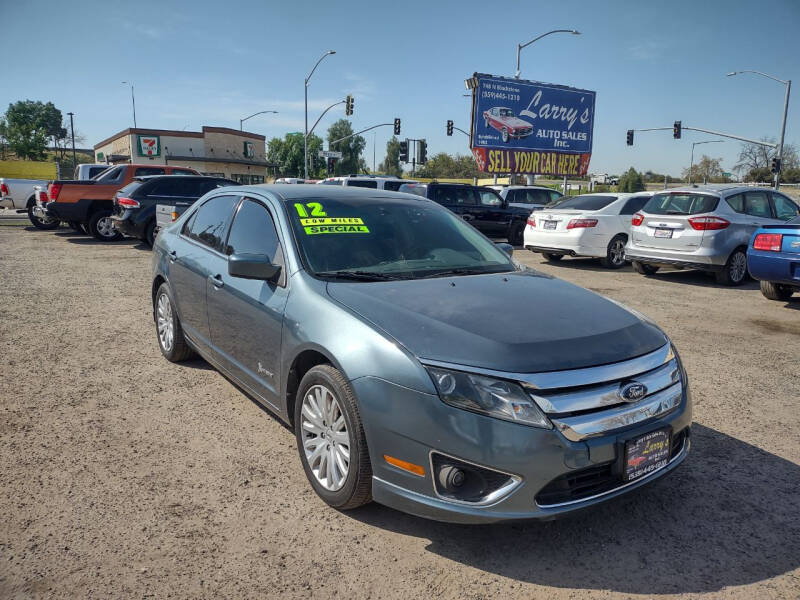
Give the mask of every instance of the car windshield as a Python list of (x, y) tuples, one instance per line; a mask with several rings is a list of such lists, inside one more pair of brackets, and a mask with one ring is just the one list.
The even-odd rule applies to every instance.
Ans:
[(617, 196), (609, 195), (607, 196), (603, 195), (599, 196), (593, 195), (581, 195), (559, 200), (556, 205), (558, 209), (591, 211), (603, 209), (612, 202), (617, 199)]
[(396, 200), (385, 197), (351, 199), (324, 199), (286, 205), (302, 258), (307, 270), (316, 276), (355, 280), (410, 279), (441, 276), (507, 272), (517, 270), (509, 256), (478, 232), (447, 210), (425, 201)]
[(499, 109), (499, 115), (509, 117), (514, 116), (512, 110), (503, 108), (505, 109)]
[(714, 196), (704, 194), (684, 193), (661, 193), (653, 196), (645, 205), (642, 210), (647, 213), (651, 214), (666, 215), (689, 215), (710, 212), (716, 209), (718, 198)]

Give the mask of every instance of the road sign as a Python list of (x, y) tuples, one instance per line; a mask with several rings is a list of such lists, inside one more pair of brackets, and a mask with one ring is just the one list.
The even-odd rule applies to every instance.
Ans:
[(319, 152), (319, 156), (323, 158), (330, 158), (341, 159), (343, 155), (342, 154), (341, 152), (333, 151), (326, 151), (322, 150), (320, 151)]
[(728, 172), (724, 172), (723, 171), (722, 176), (727, 177), (732, 177), (732, 173)]

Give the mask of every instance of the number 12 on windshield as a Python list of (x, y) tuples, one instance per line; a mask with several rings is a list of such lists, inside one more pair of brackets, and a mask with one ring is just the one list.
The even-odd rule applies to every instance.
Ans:
[[(297, 212), (300, 217), (325, 217), (327, 214), (320, 203), (314, 202), (304, 204), (297, 203), (293, 204)], [(310, 209), (310, 215), (307, 209)]]

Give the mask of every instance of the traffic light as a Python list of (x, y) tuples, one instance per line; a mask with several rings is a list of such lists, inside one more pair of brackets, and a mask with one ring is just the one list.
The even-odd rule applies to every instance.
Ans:
[(634, 130), (627, 130), (627, 133), (626, 142), (628, 146), (632, 146), (634, 141)]
[(331, 157), (327, 159), (327, 174), (329, 175), (333, 174), (335, 166), (335, 159)]
[(681, 121), (675, 121), (673, 127), (673, 138), (676, 139), (681, 139)]
[(407, 163), (409, 158), (409, 154), (408, 147), (409, 145), (408, 140), (400, 141), (400, 147), (399, 160), (402, 162)]
[(401, 131), (401, 119), (399, 118), (395, 118), (394, 121), (394, 135), (400, 135)]
[(451, 119), (447, 121), (447, 126), (446, 130), (447, 132), (447, 136), (452, 136), (453, 134), (454, 127), (454, 123)]
[(418, 141), (419, 146), (418, 155), (418, 164), (425, 164), (427, 160), (427, 141), (423, 139)]
[(776, 173), (780, 172), (781, 166), (781, 160), (776, 157), (774, 157), (771, 161), (771, 171), (772, 173)]
[(350, 116), (353, 114), (353, 110), (354, 100), (352, 96), (353, 95), (347, 95), (346, 100), (346, 107), (345, 112), (346, 116)]

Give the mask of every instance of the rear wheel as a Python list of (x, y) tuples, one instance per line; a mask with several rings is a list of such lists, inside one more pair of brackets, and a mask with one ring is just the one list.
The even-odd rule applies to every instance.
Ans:
[(738, 286), (747, 278), (747, 265), (746, 250), (743, 248), (737, 248), (730, 256), (725, 266), (722, 270), (715, 273), (715, 277), (718, 284), (729, 286)]
[(789, 300), (793, 294), (793, 290), (791, 287), (771, 282), (761, 281), (760, 286), (761, 292), (763, 296), (771, 300), (784, 301)]
[(523, 244), (524, 239), (524, 235), (525, 223), (519, 222), (512, 225), (508, 236), (508, 242), (515, 246), (519, 246)]
[(632, 261), (632, 266), (634, 270), (638, 273), (645, 275), (653, 275), (658, 271), (660, 267), (640, 262), (641, 261)]
[(30, 205), (28, 208), (28, 216), (30, 221), (36, 228), (44, 230), (52, 230), (58, 228), (61, 222), (56, 218), (48, 217), (41, 218), (34, 213), (34, 205)]
[(152, 220), (147, 226), (145, 230), (145, 236), (144, 241), (152, 248), (154, 244), (155, 236), (156, 238), (156, 221)]
[(556, 262), (562, 260), (564, 256), (563, 254), (549, 253), (542, 253), (542, 255), (547, 261), (552, 262)]
[(625, 264), (624, 250), (625, 250), (626, 239), (624, 235), (618, 235), (612, 239), (607, 248), (607, 253), (606, 257), (601, 259), (602, 266), (612, 269), (617, 269), (622, 268)]
[(90, 217), (87, 228), (89, 233), (99, 240), (104, 241), (115, 241), (123, 238), (122, 234), (114, 228), (111, 216), (112, 210), (101, 210), (96, 212)]
[(327, 364), (312, 367), (301, 380), (296, 399), (294, 420), (297, 445), (304, 471), (315, 492), (329, 505), (340, 510), (354, 509), (371, 501), (372, 474), (365, 436), (354, 393), (346, 379), (338, 370)]
[(162, 283), (157, 292), (155, 303), (155, 317), (159, 347), (165, 358), (172, 362), (179, 362), (195, 356), (195, 352), (189, 347), (185, 339), (180, 322), (174, 309), (174, 305), (167, 283)]

